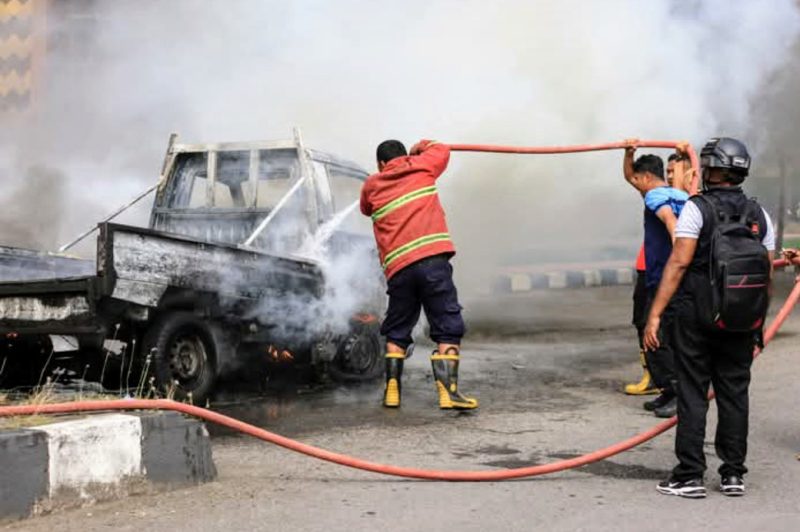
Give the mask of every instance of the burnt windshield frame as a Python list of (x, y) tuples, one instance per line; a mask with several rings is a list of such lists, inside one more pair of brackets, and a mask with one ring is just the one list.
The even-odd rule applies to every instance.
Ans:
[(207, 153), (201, 152), (196, 153), (181, 153), (177, 155), (174, 163), (169, 182), (169, 187), (166, 195), (161, 207), (172, 208), (191, 208), (192, 193), (196, 179), (199, 178), (206, 180), (208, 179), (207, 171), (208, 159)]

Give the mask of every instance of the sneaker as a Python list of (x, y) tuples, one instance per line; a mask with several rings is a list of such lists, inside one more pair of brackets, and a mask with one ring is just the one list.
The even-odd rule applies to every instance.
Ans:
[(677, 414), (677, 400), (674, 396), (670, 401), (654, 410), (655, 416), (661, 418), (671, 418)]
[(657, 486), (657, 491), (662, 494), (679, 496), (686, 498), (705, 498), (707, 494), (703, 481), (699, 478), (686, 481), (676, 481), (671, 478), (661, 482)]
[(742, 478), (736, 475), (730, 475), (728, 476), (722, 476), (720, 484), (720, 490), (724, 495), (733, 497), (742, 496), (745, 494), (745, 486)]

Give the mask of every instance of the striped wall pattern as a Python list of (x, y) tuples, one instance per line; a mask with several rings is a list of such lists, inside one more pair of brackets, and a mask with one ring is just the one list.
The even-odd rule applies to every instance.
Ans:
[(636, 278), (636, 271), (632, 268), (603, 268), (604, 269), (557, 270), (542, 272), (530, 272), (504, 273), (495, 278), (492, 287), (491, 292), (498, 295), (505, 294), (530, 292), (536, 290), (585, 288), (622, 285), (630, 285), (634, 283)]
[(34, 44), (36, 24), (34, 13), (35, 4), (46, 0), (0, 0), (0, 112), (26, 109), (30, 104), (33, 82), (33, 68), (35, 49)]

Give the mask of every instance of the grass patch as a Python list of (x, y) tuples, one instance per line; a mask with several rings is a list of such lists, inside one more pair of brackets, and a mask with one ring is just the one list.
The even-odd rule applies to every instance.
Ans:
[(52, 416), (42, 415), (30, 415), (26, 416), (19, 416), (4, 418), (0, 418), (0, 430), (5, 430), (25, 428), (35, 427), (51, 423), (55, 420)]
[[(43, 386), (38, 387), (27, 397), (12, 402), (7, 394), (0, 398), (0, 404), (5, 405), (42, 405), (50, 402), (54, 402), (54, 385), (49, 382)], [(12, 429), (43, 425), (52, 421), (52, 416), (34, 414), (30, 415), (9, 417), (0, 418), (0, 428)]]
[[(56, 385), (48, 379), (47, 383), (34, 389), (29, 395), (15, 398), (5, 392), (0, 393), (0, 406), (25, 405), (33, 405), (33, 406), (64, 402), (107, 399), (115, 399), (115, 396), (98, 393), (77, 393), (73, 396), (66, 396), (62, 393), (57, 393)], [(54, 422), (57, 417), (50, 415), (33, 414), (29, 415), (6, 417), (0, 417), (0, 429), (14, 429), (38, 426)]]

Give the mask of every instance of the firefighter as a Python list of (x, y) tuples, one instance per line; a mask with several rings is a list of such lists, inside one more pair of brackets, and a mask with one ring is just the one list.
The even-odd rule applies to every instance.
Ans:
[[(643, 196), (645, 207), (644, 215), (645, 281), (646, 302), (644, 304), (645, 310), (651, 305), (664, 267), (671, 252), (677, 218), (689, 196), (685, 192), (668, 186), (664, 178), (663, 162), (660, 157), (653, 155), (644, 155), (633, 161), (637, 142), (631, 139), (628, 143), (623, 161), (623, 171), (625, 178)], [(677, 409), (674, 388), (674, 359), (669, 340), (665, 340), (659, 348), (652, 351), (644, 350), (645, 375), (652, 379), (651, 385), (661, 390), (660, 395), (653, 400), (644, 403), (644, 408), (659, 417), (672, 417)], [(672, 313), (668, 313), (665, 318), (665, 324), (662, 334), (667, 336), (670, 329)], [(644, 318), (638, 324), (643, 332)], [(647, 309), (639, 315), (643, 318), (647, 316)]]
[(449, 146), (430, 140), (422, 140), (411, 148), (410, 155), (402, 143), (396, 140), (386, 140), (379, 145), (376, 152), (378, 173), (369, 176), (362, 187), (360, 204), (362, 213), (371, 217), (380, 259), (387, 280), (389, 304), (380, 333), (386, 337), (386, 383), (383, 401), (384, 407), (397, 408), (401, 402), (401, 380), (404, 361), (412, 341), (412, 332), (423, 309), (430, 326), (430, 337), (438, 345), (431, 357), (434, 379), (441, 409), (471, 410), (478, 407), (477, 400), (461, 394), (458, 388), (458, 374), (461, 340), (466, 331), (449, 260), (455, 255), (455, 248), (448, 231), (444, 212), (437, 193), (436, 182), (447, 166), (450, 154)]
[[(676, 241), (648, 316), (644, 344), (651, 349), (658, 348), (662, 315), (669, 304), (674, 308), (676, 319), (672, 340), (676, 355), (676, 371), (678, 378), (678, 424), (676, 433), (675, 452), (679, 462), (668, 479), (657, 485), (659, 493), (702, 499), (707, 494), (703, 478), (706, 467), (704, 446), (709, 383), (714, 385), (718, 414), (715, 449), (723, 464), (719, 467), (721, 492), (729, 496), (744, 496), (745, 461), (747, 448), (750, 370), (754, 348), (759, 341), (768, 304), (775, 242), (774, 230), (768, 215), (755, 201), (747, 198), (740, 186), (749, 172), (750, 157), (744, 144), (733, 138), (714, 138), (700, 151), (704, 194), (690, 198), (681, 214), (675, 231)], [(752, 270), (734, 277), (733, 267), (744, 264)], [(728, 260), (733, 253), (738, 257), (734, 263)]]

